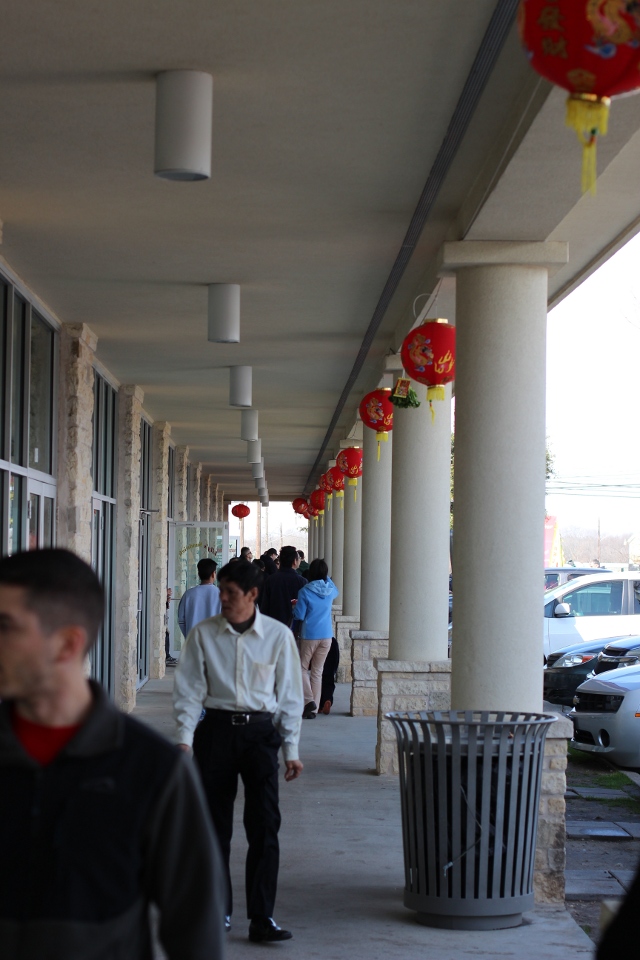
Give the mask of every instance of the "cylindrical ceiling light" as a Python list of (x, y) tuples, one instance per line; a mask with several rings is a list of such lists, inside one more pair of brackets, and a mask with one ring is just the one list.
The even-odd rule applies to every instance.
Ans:
[(240, 342), (240, 285), (229, 283), (213, 283), (208, 286), (208, 338), (210, 342), (235, 343)]
[(262, 456), (261, 451), (261, 440), (260, 439), (253, 441), (248, 441), (247, 446), (247, 461), (251, 464), (257, 464), (261, 463)]
[(258, 410), (250, 409), (243, 409), (241, 413), (241, 439), (247, 441), (251, 440), (255, 441), (259, 438), (258, 429)]
[(212, 125), (213, 95), (213, 77), (208, 73), (191, 70), (172, 70), (159, 73), (156, 79), (155, 176), (174, 181), (194, 181), (208, 179), (211, 175)]
[(264, 477), (264, 459), (262, 458), (260, 463), (252, 463), (252, 475), (254, 480), (261, 479)]
[(268, 507), (269, 505), (269, 499), (268, 495), (265, 496), (260, 498), (260, 502), (262, 506)]
[(257, 489), (257, 494), (259, 498), (266, 496), (268, 491), (266, 486), (258, 486)]
[(252, 366), (239, 365), (230, 367), (230, 383), (229, 404), (232, 406), (249, 408), (252, 404)]

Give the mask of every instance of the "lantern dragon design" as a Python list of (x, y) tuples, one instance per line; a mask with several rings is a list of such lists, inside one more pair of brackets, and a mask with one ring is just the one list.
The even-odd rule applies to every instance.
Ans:
[(368, 402), (366, 408), (366, 412), (369, 418), (373, 422), (380, 422), (384, 420), (384, 416), (382, 403), (379, 397), (373, 396)]
[(447, 350), (445, 354), (436, 361), (434, 363), (434, 370), (439, 375), (451, 373), (454, 363), (454, 359), (451, 351)]
[(429, 346), (431, 339), (426, 337), (422, 334), (416, 333), (409, 347), (409, 355), (417, 371), (424, 372), (427, 366), (431, 366), (433, 362), (434, 356), (433, 349)]
[[(637, 46), (640, 35), (640, 18), (636, 6), (626, 0), (588, 0), (586, 13), (587, 17), (593, 28), (596, 48), (588, 47), (591, 52), (595, 52), (606, 57), (615, 55), (615, 46), (630, 43)], [(636, 26), (635, 31), (624, 17), (623, 14), (632, 16)]]

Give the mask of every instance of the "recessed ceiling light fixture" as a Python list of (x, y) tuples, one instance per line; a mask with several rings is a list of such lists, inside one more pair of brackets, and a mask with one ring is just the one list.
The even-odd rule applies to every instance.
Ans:
[(155, 176), (174, 181), (196, 181), (211, 178), (212, 117), (213, 101), (213, 77), (207, 73), (191, 70), (172, 70), (159, 73), (156, 79)]
[(240, 436), (242, 440), (257, 440), (259, 436), (258, 431), (258, 410), (250, 409), (243, 409), (241, 413), (241, 432)]
[(254, 464), (261, 463), (262, 454), (261, 453), (261, 440), (259, 439), (254, 441), (249, 441), (247, 444), (247, 463)]

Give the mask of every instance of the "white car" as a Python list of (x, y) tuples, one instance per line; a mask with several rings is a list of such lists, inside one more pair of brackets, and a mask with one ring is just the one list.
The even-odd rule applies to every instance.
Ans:
[(569, 715), (574, 725), (573, 746), (583, 751), (601, 754), (621, 766), (640, 768), (640, 665), (616, 669), (588, 679), (578, 687), (574, 699), (574, 708)]
[(544, 647), (545, 657), (559, 648), (584, 641), (589, 641), (640, 634), (640, 571), (620, 573), (601, 573), (585, 576), (547, 591), (544, 595)]

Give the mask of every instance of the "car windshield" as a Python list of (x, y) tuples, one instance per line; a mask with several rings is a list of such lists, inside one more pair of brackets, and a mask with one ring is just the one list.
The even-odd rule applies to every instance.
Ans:
[[(565, 591), (572, 591), (576, 589), (576, 583), (574, 582), (562, 584), (544, 592), (544, 602), (545, 606), (550, 600), (558, 599)], [(601, 574), (603, 579), (607, 575)], [(599, 581), (593, 581), (596, 583)]]

